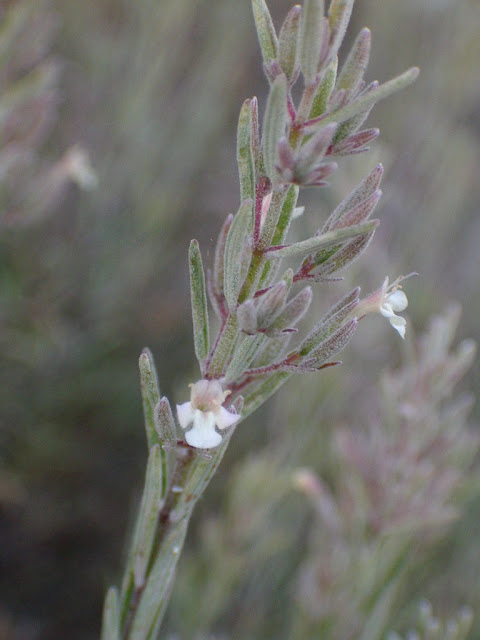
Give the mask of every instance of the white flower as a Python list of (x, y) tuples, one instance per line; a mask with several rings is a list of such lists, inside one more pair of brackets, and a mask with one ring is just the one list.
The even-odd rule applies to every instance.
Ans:
[(221, 405), (230, 392), (222, 390), (221, 384), (216, 380), (201, 380), (191, 386), (191, 401), (177, 406), (177, 414), (180, 425), (185, 430), (193, 423), (193, 428), (186, 431), (185, 438), (189, 445), (197, 448), (206, 449), (218, 446), (222, 440), (222, 435), (215, 429), (224, 430), (239, 421), (240, 415), (231, 413)]
[(402, 316), (398, 316), (395, 312), (400, 312), (406, 309), (408, 305), (408, 300), (406, 294), (401, 289), (399, 283), (400, 279), (399, 279), (389, 286), (388, 283), (389, 280), (387, 276), (382, 287), (382, 300), (379, 307), (380, 314), (388, 319), (391, 325), (400, 335), (404, 340), (406, 329), (406, 320)]
[(406, 331), (406, 319), (396, 314), (406, 309), (408, 305), (408, 300), (406, 295), (401, 289), (401, 282), (412, 275), (417, 275), (413, 273), (406, 276), (400, 276), (390, 286), (388, 276), (384, 281), (382, 287), (359, 302), (352, 314), (361, 319), (365, 315), (372, 312), (379, 313), (388, 319), (392, 327), (404, 338)]

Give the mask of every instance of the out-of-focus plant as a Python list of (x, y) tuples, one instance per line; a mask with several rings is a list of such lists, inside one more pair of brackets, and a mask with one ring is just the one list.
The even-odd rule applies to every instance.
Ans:
[(0, 115), (1, 148), (0, 153), (0, 174), (2, 215), (1, 224), (3, 228), (30, 224), (52, 214), (58, 205), (67, 184), (72, 181), (87, 189), (96, 186), (96, 177), (90, 165), (86, 151), (77, 145), (69, 149), (61, 160), (54, 163), (42, 162), (38, 153), (49, 134), (56, 120), (59, 101), (58, 79), (61, 65), (50, 53), (51, 41), (58, 25), (58, 20), (46, 1), (36, 3), (25, 1), (10, 2), (1, 8), (0, 53), (1, 84)]
[(304, 614), (300, 618), (301, 638), (318, 633), (323, 637), (344, 637), (381, 638), (387, 625), (392, 607), (406, 579), (406, 573), (418, 556), (436, 537), (445, 533), (445, 525), (460, 514), (459, 492), (480, 442), (478, 436), (466, 428), (465, 423), (474, 399), (469, 395), (453, 396), (455, 386), (472, 364), (476, 345), (466, 339), (453, 351), (451, 345), (459, 317), (458, 308), (452, 308), (443, 316), (435, 319), (402, 368), (382, 377), (381, 417), (363, 431), (342, 428), (335, 431), (332, 455), (338, 466), (337, 486), (332, 490), (315, 475), (305, 470), (297, 474), (298, 486), (310, 496), (318, 516), (318, 525), (312, 533), (311, 549), (299, 580), (299, 599)]
[[(186, 638), (198, 630), (229, 628), (232, 638), (267, 637), (375, 640), (383, 637), (387, 629), (407, 617), (418, 596), (410, 586), (417, 564), (450, 532), (453, 520), (462, 515), (468, 495), (469, 470), (480, 443), (479, 435), (465, 425), (473, 399), (470, 394), (457, 392), (456, 387), (472, 363), (475, 347), (469, 339), (452, 348), (459, 317), (458, 307), (451, 307), (441, 316), (434, 318), (427, 332), (414, 343), (403, 365), (380, 376), (380, 390), (370, 398), (377, 408), (377, 419), (361, 430), (357, 424), (330, 432), (314, 421), (319, 458), (323, 449), (328, 452), (330, 471), (322, 480), (322, 462), (310, 468), (295, 468), (306, 456), (291, 443), (292, 430), (281, 431), (269, 447), (238, 464), (230, 479), (220, 510), (205, 516), (197, 537), (195, 552), (187, 553), (174, 599), (171, 623)], [(305, 502), (294, 499), (298, 490), (308, 498)], [(199, 624), (193, 602), (203, 614)]]
[[(252, 4), (266, 75), (271, 85), (262, 126), (260, 130), (256, 98), (244, 101), (236, 132), (241, 204), (235, 216), (228, 216), (219, 235), (213, 266), (206, 279), (197, 240), (191, 240), (189, 255), (194, 344), (202, 378), (192, 386), (190, 401), (177, 406), (178, 421), (185, 432), (185, 441), (177, 439), (176, 424), (167, 398), (160, 396), (152, 356), (146, 349), (139, 360), (149, 454), (144, 491), (121, 591), (110, 589), (105, 600), (102, 634), (103, 640), (152, 639), (158, 635), (191, 514), (223, 457), (236, 425), (266, 401), (292, 374), (316, 372), (338, 363), (331, 360), (350, 342), (359, 318), (372, 311), (383, 313), (403, 337), (405, 321), (394, 313), (405, 309), (407, 302), (398, 281), (359, 301), (359, 288), (342, 297), (292, 350), (287, 351), (291, 336), (310, 305), (313, 290), (308, 285), (289, 298), (293, 284), (330, 281), (366, 250), (379, 221), (369, 219), (380, 197), (381, 164), (335, 209), (313, 237), (297, 242), (285, 243), (292, 220), (303, 212), (296, 207), (300, 186), (325, 186), (325, 179), (337, 169), (336, 158), (365, 151), (378, 134), (378, 129), (360, 129), (375, 103), (414, 81), (419, 71), (414, 68), (384, 84), (363, 82), (370, 52), (370, 31), (362, 29), (338, 74), (337, 56), (350, 19), (354, 0), (332, 0), (326, 16), (323, 0), (309, 0), (292, 8), (277, 35), (264, 0), (253, 0)], [(207, 292), (220, 324), (216, 338), (210, 341)], [(301, 71), (305, 85), (297, 105), (291, 93)], [(277, 281), (281, 261), (302, 258), (299, 266), (287, 269)]]
[[(467, 636), (471, 627), (473, 618), (472, 612), (469, 608), (465, 607), (461, 609), (451, 618), (445, 619), (434, 616), (431, 604), (427, 601), (423, 601), (419, 608), (418, 623), (416, 628), (409, 631), (405, 637), (405, 640), (464, 640)], [(402, 636), (395, 632), (392, 632), (387, 635), (387, 640), (402, 640)]]

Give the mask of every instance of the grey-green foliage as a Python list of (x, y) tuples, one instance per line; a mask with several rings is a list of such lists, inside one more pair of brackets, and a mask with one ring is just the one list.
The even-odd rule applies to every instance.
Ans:
[(205, 276), (199, 246), (197, 240), (192, 240), (189, 251), (190, 283), (192, 308), (193, 328), (195, 354), (201, 366), (209, 351), (209, 332), (208, 311), (205, 280)]
[[(288, 15), (281, 31), (281, 49), (265, 1), (253, 0), (252, 5), (266, 74), (271, 84), (262, 129), (259, 133), (256, 98), (242, 104), (237, 132), (237, 155), (242, 201), (236, 215), (227, 219), (217, 242), (213, 272), (207, 287), (198, 242), (190, 243), (189, 260), (195, 352), (199, 361), (202, 380), (192, 386), (191, 400), (178, 408), (178, 416), (186, 437), (174, 446), (171, 415), (161, 401), (151, 354), (145, 351), (140, 360), (142, 390), (148, 444), (150, 453), (145, 488), (131, 551), (120, 594), (118, 627), (123, 640), (153, 640), (159, 631), (191, 514), (223, 457), (235, 427), (205, 439), (208, 430), (225, 428), (225, 420), (236, 425), (260, 405), (293, 374), (315, 372), (339, 363), (332, 360), (349, 342), (357, 326), (358, 288), (334, 305), (308, 337), (286, 354), (268, 348), (268, 342), (297, 331), (296, 323), (304, 314), (311, 301), (310, 281), (321, 281), (323, 276), (317, 272), (319, 254), (329, 251), (329, 257), (320, 261), (333, 273), (358, 257), (372, 236), (379, 221), (368, 219), (378, 199), (378, 192), (371, 202), (363, 186), (341, 204), (341, 212), (334, 214), (329, 228), (303, 241), (284, 244), (294, 213), (300, 185), (325, 186), (327, 177), (338, 168), (332, 157), (362, 151), (378, 132), (357, 132), (373, 103), (410, 83), (417, 75), (415, 68), (384, 85), (362, 91), (366, 57), (354, 54), (348, 59), (344, 78), (356, 77), (350, 88), (335, 87), (332, 62), (343, 39), (354, 2), (332, 2), (325, 17), (323, 1), (307, 0), (301, 29), (299, 9)], [(310, 113), (325, 76), (331, 93), (323, 113), (312, 119)], [(221, 323), (210, 348), (206, 291)], [(305, 77), (305, 87), (297, 108), (290, 91), (301, 70)], [(282, 260), (302, 257), (304, 261), (275, 281)], [(290, 290), (295, 283), (303, 283), (303, 289), (289, 299)], [(112, 607), (106, 607), (105, 629), (111, 627)], [(203, 451), (200, 442), (219, 442), (219, 446)], [(338, 135), (340, 125), (349, 121), (349, 126)], [(190, 426), (195, 430), (199, 439), (191, 439)]]

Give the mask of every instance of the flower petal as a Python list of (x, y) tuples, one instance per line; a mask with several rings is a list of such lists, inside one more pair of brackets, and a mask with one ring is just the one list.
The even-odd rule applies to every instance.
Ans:
[(212, 412), (203, 412), (195, 409), (193, 421), (193, 428), (185, 433), (185, 439), (189, 445), (197, 448), (206, 449), (212, 448), (218, 446), (222, 440), (222, 436), (215, 431), (215, 414)]
[(216, 411), (215, 418), (217, 426), (221, 430), (225, 429), (231, 426), (237, 422), (241, 418), (240, 414), (236, 414), (229, 412), (225, 407), (220, 407), (217, 413)]
[(394, 311), (400, 312), (406, 309), (408, 305), (408, 300), (406, 294), (402, 290), (398, 289), (396, 290), (387, 296), (388, 305), (389, 303)]
[(191, 402), (187, 402), (180, 405), (176, 404), (178, 420), (182, 428), (185, 429), (193, 422), (194, 418), (194, 410), (192, 409)]
[(389, 321), (391, 325), (400, 335), (403, 339), (405, 338), (406, 328), (406, 319), (400, 316), (393, 315), (389, 320)]
[(387, 302), (383, 302), (380, 306), (379, 311), (381, 315), (385, 317), (390, 318), (395, 316), (392, 306)]

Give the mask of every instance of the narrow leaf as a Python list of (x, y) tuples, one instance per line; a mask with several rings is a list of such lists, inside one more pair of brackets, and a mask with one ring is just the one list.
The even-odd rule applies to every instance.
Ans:
[(103, 612), (101, 636), (101, 640), (120, 640), (119, 625), (118, 596), (117, 590), (112, 586), (108, 591), (106, 595)]
[(338, 77), (336, 89), (350, 89), (354, 95), (360, 86), (369, 61), (371, 42), (371, 33), (368, 28), (364, 28), (357, 37)]
[(365, 200), (369, 198), (379, 187), (383, 174), (383, 166), (379, 163), (373, 170), (336, 208), (329, 217), (320, 233), (325, 233), (331, 230), (338, 220)]
[(379, 225), (379, 220), (373, 220), (364, 223), (341, 229), (336, 229), (310, 239), (289, 245), (280, 248), (272, 247), (266, 254), (267, 259), (294, 257), (308, 255), (314, 253), (322, 248), (354, 237), (359, 235), (363, 235), (375, 229)]
[(264, 63), (268, 66), (270, 60), (277, 58), (278, 48), (278, 41), (272, 19), (267, 6), (264, 0), (252, 0), (252, 6), (256, 29), (259, 42)]
[(339, 156), (359, 153), (363, 151), (367, 151), (369, 149), (368, 145), (376, 139), (380, 133), (378, 128), (371, 128), (348, 136), (340, 142), (335, 144), (329, 155), (334, 156)]
[[(281, 245), (285, 242), (291, 222), (294, 216), (295, 208), (299, 193), (299, 187), (296, 185), (290, 185), (286, 194), (278, 219), (276, 227), (271, 243), (274, 245)], [(265, 287), (273, 280), (276, 270), (276, 263), (270, 261), (266, 263), (259, 283), (260, 287)]]
[(327, 110), (329, 99), (335, 87), (338, 64), (338, 59), (335, 57), (329, 64), (325, 70), (314, 98), (309, 117), (312, 119), (322, 116)]
[(293, 333), (281, 333), (271, 338), (266, 342), (265, 342), (263, 347), (260, 351), (255, 361), (255, 366), (259, 367), (263, 366), (267, 366), (280, 359), (286, 352)]
[(252, 143), (253, 119), (252, 109), (256, 108), (256, 99), (251, 100), (249, 99), (243, 103), (240, 113), (237, 131), (237, 162), (238, 166), (240, 183), (241, 201), (248, 199), (254, 200), (255, 196), (255, 167)]
[(155, 407), (155, 423), (157, 430), (163, 449), (175, 448), (177, 439), (176, 436), (176, 428), (169, 400), (165, 397), (162, 397)]
[(275, 167), (277, 160), (277, 147), (281, 138), (285, 136), (285, 132), (287, 121), (287, 84), (285, 75), (281, 74), (276, 78), (271, 87), (267, 102), (264, 119), (263, 134), (263, 154), (266, 173), (274, 183), (277, 179), (277, 175)]
[(248, 367), (258, 352), (260, 348), (267, 338), (261, 334), (253, 336), (246, 335), (234, 355), (225, 375), (226, 383), (230, 383), (238, 379)]
[(344, 228), (359, 224), (366, 221), (374, 211), (381, 197), (382, 193), (381, 189), (377, 189), (372, 195), (361, 202), (357, 205), (346, 211), (337, 222), (333, 225), (332, 229)]
[[(336, 145), (349, 136), (355, 133), (362, 126), (369, 116), (374, 105), (369, 105), (368, 107), (362, 110), (354, 116), (342, 122), (342, 123), (338, 128), (333, 140), (333, 144)], [(377, 90), (379, 86), (379, 83), (375, 81), (370, 84), (359, 96), (359, 98), (367, 95)], [(342, 91), (348, 91), (350, 94), (350, 90), (339, 90)], [(344, 103), (347, 104), (349, 100)]]
[(345, 320), (353, 311), (359, 300), (360, 289), (357, 287), (349, 293), (330, 309), (302, 342), (298, 350), (299, 355), (306, 356), (321, 343), (325, 341)]
[(212, 278), (213, 294), (218, 305), (224, 300), (224, 262), (225, 246), (228, 233), (234, 218), (233, 214), (230, 214), (226, 219), (219, 234), (215, 250), (214, 263)]
[(259, 248), (266, 249), (271, 246), (273, 239), (277, 232), (280, 218), (283, 217), (284, 207), (288, 207), (287, 200), (292, 197), (291, 187), (286, 187), (280, 190), (274, 191), (271, 203), (266, 217), (262, 227)]
[(290, 372), (278, 372), (268, 377), (265, 381), (258, 385), (250, 392), (245, 392), (244, 399), (244, 406), (242, 416), (242, 418), (246, 417), (255, 411), (285, 383), (293, 374)]
[(284, 199), (274, 235), (272, 239), (272, 244), (281, 244), (285, 241), (293, 216), (299, 193), (299, 187), (296, 185), (291, 185), (288, 190)]
[(312, 167), (320, 162), (324, 156), (331, 142), (337, 127), (336, 123), (331, 123), (325, 127), (318, 129), (302, 146), (298, 155), (297, 164), (297, 170), (300, 175), (309, 171)]
[(413, 67), (402, 74), (383, 84), (368, 93), (364, 94), (355, 100), (335, 111), (320, 121), (322, 126), (330, 122), (343, 122), (361, 113), (381, 100), (406, 87), (415, 81), (419, 73), (419, 68)]
[(237, 316), (239, 329), (247, 334), (252, 335), (257, 332), (257, 317), (255, 305), (252, 299), (248, 299), (239, 306), (237, 310)]
[(375, 232), (373, 231), (368, 234), (360, 236), (356, 238), (342, 248), (339, 249), (330, 259), (326, 260), (318, 270), (316, 270), (316, 280), (320, 281), (327, 276), (344, 269), (358, 259), (367, 248), (373, 237)]
[(136, 588), (144, 587), (147, 567), (150, 561), (158, 521), (158, 517), (163, 491), (161, 451), (159, 445), (155, 445), (150, 452), (147, 464), (145, 483), (133, 544), (131, 563)]
[(331, 335), (323, 341), (303, 360), (302, 364), (308, 367), (317, 367), (330, 360), (344, 349), (352, 337), (357, 327), (358, 322), (356, 318), (352, 318), (344, 324), (335, 329)]
[(168, 596), (176, 567), (184, 541), (189, 518), (185, 518), (172, 526), (166, 537), (163, 541), (148, 577), (147, 582), (134, 617), (130, 633), (129, 640), (146, 640), (151, 637), (151, 630), (159, 624), (159, 613), (163, 611), (165, 606), (165, 601)]
[(283, 310), (277, 317), (273, 323), (273, 327), (280, 330), (292, 327), (294, 327), (305, 314), (307, 311), (311, 303), (313, 295), (311, 287), (308, 286), (303, 289), (294, 297), (290, 300)]
[(301, 68), (307, 82), (311, 82), (315, 79), (318, 69), (322, 44), (321, 38), (322, 30), (322, 23), (324, 15), (324, 0), (305, 0), (304, 6), (303, 17), (301, 52)]
[(329, 9), (330, 42), (330, 56), (332, 57), (336, 56), (343, 41), (350, 19), (353, 7), (354, 0), (332, 0)]
[(301, 26), (302, 8), (300, 5), (295, 5), (288, 14), (282, 26), (279, 36), (278, 55), (280, 67), (285, 74), (290, 84), (295, 78), (297, 70), (299, 35)]
[(156, 405), (160, 399), (160, 396), (157, 379), (157, 375), (153, 357), (149, 349), (145, 348), (140, 356), (139, 361), (141, 388), (145, 425), (149, 451), (154, 444), (160, 444), (155, 426), (154, 411)]
[(193, 327), (194, 344), (196, 356), (201, 366), (209, 351), (209, 336), (208, 313), (204, 271), (198, 241), (193, 239), (190, 244), (189, 253), (190, 283), (191, 300)]
[(164, 498), (169, 487), (177, 456), (177, 440), (176, 427), (170, 404), (166, 397), (162, 397), (156, 406), (154, 412), (155, 426), (161, 443), (162, 477), (162, 498)]
[(252, 252), (251, 237), (253, 229), (253, 204), (251, 199), (243, 202), (233, 220), (226, 239), (224, 262), (224, 284), (225, 296), (229, 309), (232, 311), (236, 308), (239, 295), (246, 275), (245, 266), (247, 263), (247, 271), (250, 261)]
[(259, 328), (267, 328), (274, 319), (282, 310), (285, 304), (288, 291), (287, 284), (283, 281), (281, 281), (276, 284), (259, 298), (259, 302), (257, 308), (257, 320)]

